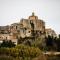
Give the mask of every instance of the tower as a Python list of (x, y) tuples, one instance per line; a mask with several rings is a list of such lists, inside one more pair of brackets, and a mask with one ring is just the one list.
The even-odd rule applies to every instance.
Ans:
[(34, 15), (36, 14), (34, 13), (33, 11), (31, 16), (29, 16), (30, 21), (31, 20), (38, 20), (38, 17)]

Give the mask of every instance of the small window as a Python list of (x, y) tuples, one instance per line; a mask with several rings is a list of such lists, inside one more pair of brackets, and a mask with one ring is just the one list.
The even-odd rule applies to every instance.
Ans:
[(17, 30), (17, 25), (16, 28)]
[(30, 31), (27, 32), (30, 33)]

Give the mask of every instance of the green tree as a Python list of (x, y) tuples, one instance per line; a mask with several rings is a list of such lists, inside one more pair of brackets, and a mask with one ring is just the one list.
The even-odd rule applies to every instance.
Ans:
[(1, 42), (1, 47), (9, 47), (10, 48), (15, 46), (15, 45), (11, 40), (7, 41), (9, 40), (3, 40), (2, 44)]

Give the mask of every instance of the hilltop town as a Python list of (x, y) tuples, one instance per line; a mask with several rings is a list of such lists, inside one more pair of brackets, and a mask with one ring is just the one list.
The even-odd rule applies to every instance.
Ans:
[(56, 35), (55, 31), (50, 28), (46, 29), (45, 23), (46, 24), (44, 20), (37, 18), (39, 17), (35, 15), (33, 11), (31, 16), (30, 16), (26, 19), (21, 19), (20, 22), (11, 24), (12, 25), (4, 26), (0, 26), (0, 42), (2, 42), (4, 40), (10, 40), (16, 44), (17, 44), (17, 39), (19, 38), (32, 37), (40, 37), (40, 36), (44, 37), (49, 35), (55, 37), (56, 37)]

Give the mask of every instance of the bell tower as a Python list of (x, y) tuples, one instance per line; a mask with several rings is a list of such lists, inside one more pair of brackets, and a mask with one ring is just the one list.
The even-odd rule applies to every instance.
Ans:
[(35, 15), (33, 11), (32, 14), (33, 17)]
[(33, 11), (31, 16), (29, 16), (30, 21), (31, 20), (38, 20), (38, 16), (35, 16), (35, 13)]

